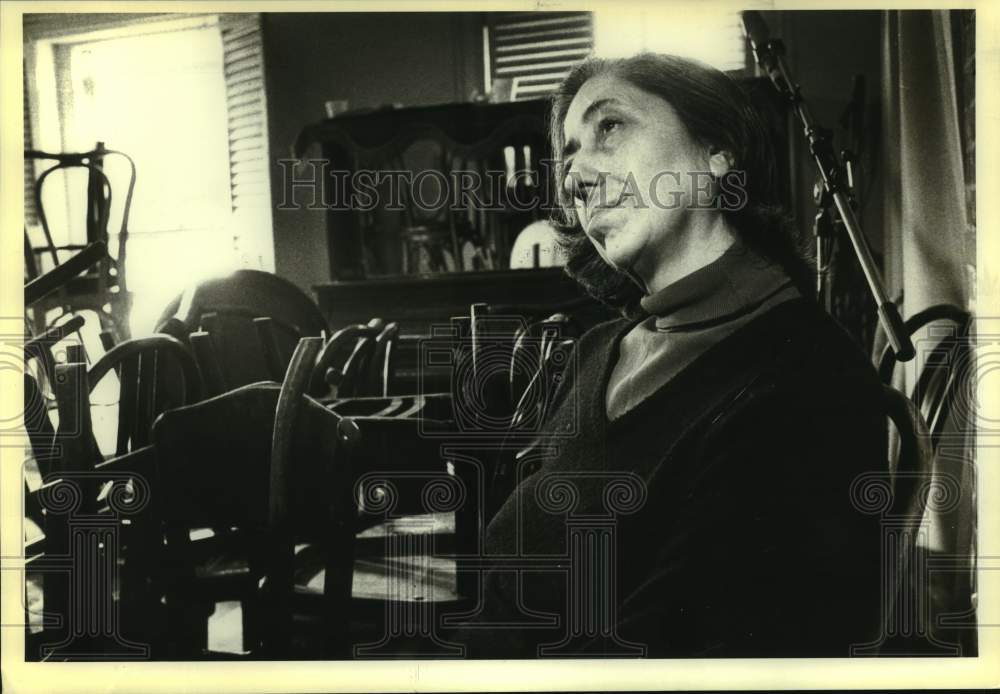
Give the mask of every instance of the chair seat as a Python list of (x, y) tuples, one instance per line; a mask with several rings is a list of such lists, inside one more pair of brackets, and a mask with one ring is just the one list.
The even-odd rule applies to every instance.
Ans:
[(450, 420), (453, 415), (450, 393), (428, 393), (420, 395), (405, 395), (377, 397), (324, 398), (319, 401), (329, 409), (342, 416), (360, 417), (421, 418), (429, 420), (442, 421)]
[(358, 533), (356, 537), (360, 540), (370, 540), (374, 538), (383, 538), (393, 535), (452, 535), (455, 531), (455, 517), (453, 513), (430, 513), (428, 514), (417, 514), (389, 520), (370, 527)]
[[(359, 547), (369, 550), (368, 555), (361, 552), (354, 560), (352, 594), (355, 599), (414, 602), (448, 602), (460, 599), (456, 586), (456, 559), (432, 554), (453, 547), (454, 514), (439, 513), (416, 515), (393, 519), (365, 529), (358, 533)], [(250, 569), (237, 535), (205, 538), (198, 543), (212, 548), (212, 553), (198, 551), (205, 558), (195, 569), (196, 580), (216, 583), (219, 589), (250, 580)], [(322, 596), (325, 575), (323, 547), (304, 542), (296, 546), (295, 589), (298, 596)], [(397, 549), (401, 556), (385, 557), (386, 544), (392, 538), (404, 539)]]
[[(455, 559), (434, 554), (442, 551), (441, 545), (452, 547), (455, 527), (454, 513), (435, 513), (415, 515), (392, 519), (360, 531), (357, 535), (358, 544), (353, 569), (352, 596), (356, 600), (448, 602), (458, 600)], [(321, 596), (325, 574), (321, 548), (313, 545), (299, 545), (296, 549), (296, 594)], [(386, 557), (387, 542), (395, 544), (396, 556)]]
[[(456, 561), (452, 558), (429, 555), (411, 555), (391, 558), (387, 557), (357, 558), (354, 563), (352, 587), (352, 597), (356, 600), (407, 602), (429, 602), (436, 603), (453, 602), (460, 599), (456, 585)], [(322, 597), (325, 577), (322, 555), (312, 546), (306, 546), (297, 554), (295, 590), (298, 596)]]
[(195, 575), (197, 580), (221, 580), (237, 578), (249, 578), (250, 570), (246, 557), (226, 548), (220, 553), (195, 567)]

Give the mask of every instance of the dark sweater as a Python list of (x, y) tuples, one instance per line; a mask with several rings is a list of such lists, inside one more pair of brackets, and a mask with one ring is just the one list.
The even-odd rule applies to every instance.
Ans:
[[(880, 534), (878, 519), (855, 509), (848, 490), (857, 474), (886, 468), (885, 419), (878, 379), (865, 358), (834, 322), (807, 300), (795, 299), (774, 307), (704, 353), (660, 389), (619, 418), (608, 422), (604, 396), (622, 335), (635, 324), (620, 320), (598, 325), (579, 340), (574, 365), (558, 390), (542, 440), (517, 472), (520, 483), (487, 527), (486, 550), (496, 562), (485, 578), (481, 613), (459, 635), (473, 657), (599, 656), (712, 657), (848, 656), (849, 646), (875, 637), (879, 620)], [(590, 559), (602, 549), (611, 559)]]

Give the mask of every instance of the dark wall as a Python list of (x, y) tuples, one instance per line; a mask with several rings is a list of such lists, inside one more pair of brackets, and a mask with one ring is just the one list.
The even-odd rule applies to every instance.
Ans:
[[(763, 13), (773, 38), (782, 38), (786, 46), (788, 64), (818, 122), (834, 131), (835, 150), (839, 153), (845, 133), (837, 123), (852, 96), (852, 76), (862, 74), (866, 82), (865, 124), (867, 129), (867, 158), (864, 173), (873, 187), (880, 172), (879, 162), (882, 59), (881, 11), (783, 11)], [(795, 211), (802, 229), (810, 234), (815, 207), (811, 196), (816, 169), (807, 149), (800, 128), (793, 133), (798, 150), (793, 175), (797, 178)], [(870, 195), (864, 202), (861, 222), (875, 250), (881, 247), (881, 205), (877, 195)]]
[[(346, 98), (352, 108), (368, 108), (394, 103), (410, 106), (470, 100), (472, 90), (482, 90), (481, 16), (474, 13), (264, 13), (263, 25), (273, 199), (275, 209), (283, 196), (282, 171), (273, 161), (290, 155), (290, 149), (302, 127), (325, 117), (324, 101)], [(324, 215), (322, 211), (273, 209), (276, 271), (311, 293), (312, 285), (330, 280)]]

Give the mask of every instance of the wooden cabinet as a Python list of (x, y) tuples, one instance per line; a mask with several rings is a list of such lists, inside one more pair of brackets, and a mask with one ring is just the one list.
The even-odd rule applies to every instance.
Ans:
[(548, 106), (544, 100), (497, 104), (464, 103), (344, 114), (303, 129), (296, 144), (296, 155), (324, 168), (321, 201), (326, 210), (331, 279), (344, 280), (450, 272), (500, 270), (508, 268), (510, 248), (518, 233), (532, 221), (549, 218), (554, 201), (550, 189), (549, 148), (546, 126)]

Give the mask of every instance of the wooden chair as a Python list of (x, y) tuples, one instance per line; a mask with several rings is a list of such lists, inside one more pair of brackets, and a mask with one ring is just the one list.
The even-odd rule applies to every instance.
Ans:
[[(108, 510), (108, 499), (121, 501), (122, 493), (112, 485), (130, 481), (149, 486), (149, 467), (127, 472), (128, 465), (146, 460), (139, 451), (149, 443), (153, 420), (163, 409), (200, 397), (200, 378), (193, 358), (182, 343), (163, 335), (122, 342), (108, 352), (88, 371), (80, 350), (71, 350), (69, 363), (56, 365), (54, 382), (59, 421), (54, 429), (33, 378), (26, 376), (26, 404), (31, 403), (31, 416), (25, 420), (42, 476), (42, 489), (26, 492), (26, 509), (44, 531), (44, 540), (32, 542), (30, 578), (41, 580), (44, 610), (60, 622), (59, 630), (36, 636), (31, 649), (70, 658), (89, 651), (94, 658), (100, 649), (122, 650), (122, 657), (149, 652), (142, 639), (127, 639), (123, 635), (140, 633), (148, 637), (149, 612), (141, 597), (147, 592), (137, 586), (149, 576), (150, 548), (157, 546), (159, 537), (137, 535), (143, 523), (133, 524), (127, 504), (117, 506), (123, 517), (102, 520), (98, 523), (106, 537), (99, 548), (79, 543), (80, 532), (92, 540), (97, 530), (82, 520)], [(104, 462), (93, 429), (90, 392), (112, 370), (118, 373), (120, 391), (115, 465)], [(73, 600), (106, 601), (111, 590), (119, 591), (124, 623), (133, 618), (130, 624), (104, 621), (87, 633), (88, 625), (79, 623), (82, 612), (70, 612)], [(160, 398), (155, 390), (157, 367), (167, 362), (176, 363), (183, 378), (177, 385), (182, 400), (174, 402)], [(81, 581), (72, 579), (73, 572), (95, 564), (103, 567), (105, 580)], [(126, 552), (131, 559), (120, 573), (117, 560)], [(133, 576), (144, 577), (132, 583)]]
[[(124, 152), (106, 149), (103, 142), (98, 142), (93, 151), (80, 153), (51, 153), (34, 150), (25, 150), (25, 159), (48, 160), (56, 162), (38, 177), (33, 188), (34, 200), (45, 239), (45, 246), (31, 249), (32, 261), (49, 254), (57, 271), (62, 266), (58, 251), (84, 251), (99, 244), (104, 251), (95, 264), (97, 270), (80, 275), (80, 270), (69, 274), (56, 290), (32, 301), (26, 301), (26, 305), (34, 305), (36, 332), (43, 332), (45, 316), (50, 309), (62, 308), (67, 314), (89, 309), (96, 312), (105, 330), (114, 336), (114, 341), (119, 342), (131, 337), (128, 325), (129, 298), (126, 281), (126, 252), (129, 233), (128, 224), (136, 176), (134, 161)], [(84, 168), (88, 170), (86, 225), (86, 245), (70, 245), (59, 247), (55, 245), (44, 209), (42, 193), (44, 183), (52, 173), (75, 167)], [(121, 156), (130, 167), (130, 177), (124, 197), (120, 228), (117, 235), (118, 258), (107, 256), (108, 230), (111, 208), (111, 183), (104, 171), (104, 160), (110, 156)], [(29, 268), (37, 267), (37, 263), (31, 262)]]
[[(201, 376), (195, 359), (182, 343), (166, 335), (157, 335), (125, 341), (111, 348), (88, 371), (80, 345), (67, 347), (67, 363), (55, 365), (51, 349), (53, 337), (77, 326), (72, 320), (26, 345), (25, 351), (45, 364), (44, 372), (52, 371), (51, 377), (59, 420), (58, 429), (53, 426), (41, 387), (33, 375), (25, 373), (25, 428), (41, 475), (89, 470), (102, 459), (92, 426), (90, 393), (113, 371), (118, 379), (118, 410), (115, 457), (148, 444), (154, 420), (162, 411), (200, 399), (203, 390)], [(157, 391), (158, 370), (167, 364), (175, 365), (180, 375), (170, 397)], [(69, 452), (57, 453), (68, 440)]]
[[(904, 323), (910, 336), (936, 321), (946, 321), (954, 326), (925, 350), (916, 342), (923, 366), (917, 375), (911, 398), (912, 408), (927, 428), (916, 432), (930, 458), (921, 479), (935, 488), (935, 503), (929, 506), (923, 520), (924, 530), (912, 550), (915, 569), (906, 574), (905, 594), (910, 601), (906, 609), (921, 609), (920, 633), (911, 633), (907, 639), (895, 639), (890, 647), (923, 653), (973, 653), (977, 650), (975, 594), (976, 540), (975, 535), (975, 473), (971, 450), (973, 412), (966, 411), (974, 359), (970, 337), (972, 320), (969, 313), (955, 306), (936, 305), (914, 315)], [(879, 361), (879, 374), (885, 384), (891, 380), (895, 364), (893, 352), (886, 348)], [(906, 437), (900, 435), (902, 449), (906, 449)]]
[(360, 395), (365, 380), (370, 380), (367, 370), (376, 347), (376, 341), (385, 327), (382, 319), (374, 318), (366, 325), (357, 324), (345, 327), (335, 332), (324, 344), (318, 354), (308, 386), (307, 391), (311, 396), (319, 398), (348, 397)]
[[(351, 553), (355, 560), (349, 626), (338, 643), (328, 644), (327, 652), (336, 657), (387, 657), (391, 655), (455, 655), (453, 648), (435, 639), (435, 622), (442, 613), (469, 609), (472, 592), (466, 589), (468, 574), (458, 569), (466, 557), (475, 557), (479, 533), (478, 500), (484, 477), (462, 460), (449, 460), (441, 449), (444, 434), (454, 434), (452, 422), (453, 410), (450, 393), (379, 397), (343, 397), (339, 387), (337, 397), (323, 400), (330, 409), (350, 416), (357, 429), (357, 441), (345, 454), (353, 482), (357, 537)], [(305, 560), (314, 557), (311, 571), (308, 566), (297, 567), (296, 598), (303, 607), (294, 613), (317, 612), (307, 605), (325, 597), (322, 553), (307, 547), (299, 555)], [(372, 338), (379, 326), (371, 324), (341, 330), (325, 344), (316, 364), (312, 381), (329, 372), (330, 355), (354, 342), (351, 355), (357, 355), (360, 341)], [(383, 327), (374, 342), (394, 329), (392, 325)], [(341, 372), (349, 371), (349, 356)], [(379, 631), (392, 624), (391, 633)]]
[(381, 390), (377, 385), (369, 392), (366, 388), (370, 379), (370, 369), (378, 338), (385, 326), (383, 320), (379, 318), (374, 318), (369, 321), (363, 334), (359, 336), (351, 353), (343, 364), (335, 384), (338, 396), (347, 397), (376, 394), (375, 389)]
[(80, 315), (72, 315), (65, 321), (51, 326), (38, 335), (28, 338), (25, 342), (23, 350), (26, 364), (33, 360), (37, 362), (43, 375), (49, 384), (54, 383), (56, 358), (53, 352), (56, 346), (68, 337), (75, 334), (79, 334), (85, 323), (84, 317)]
[(510, 363), (508, 383), (513, 410), (502, 446), (498, 448), (487, 490), (487, 499), (485, 503), (485, 519), (487, 523), (504, 503), (516, 484), (516, 470), (521, 461), (531, 457), (533, 441), (540, 433), (558, 384), (566, 369), (572, 366), (570, 359), (579, 332), (573, 320), (567, 314), (557, 313), (546, 319), (525, 326), (515, 334)]
[[(216, 601), (239, 599), (243, 605), (244, 650), (253, 657), (287, 657), (292, 652), (292, 583), (296, 544), (307, 542), (323, 547), (327, 580), (331, 584), (319, 614), (332, 635), (336, 630), (337, 601), (349, 599), (350, 551), (355, 512), (346, 468), (338, 462), (340, 444), (351, 439), (350, 422), (302, 395), (319, 345), (318, 340), (306, 340), (293, 358), (283, 386), (265, 383), (247, 385), (193, 406), (165, 413), (154, 429), (171, 572), (166, 582), (166, 600), (171, 619), (170, 653), (176, 656), (205, 657), (207, 649), (207, 619)], [(210, 527), (236, 527), (223, 546), (191, 541), (191, 530)], [(210, 555), (222, 548), (223, 557)]]
[(216, 395), (239, 386), (265, 380), (280, 382), (300, 338), (322, 336), (328, 329), (327, 322), (315, 303), (297, 287), (288, 281), (273, 274), (254, 270), (239, 270), (224, 277), (207, 280), (190, 287), (168, 304), (157, 323), (157, 330), (189, 343), (197, 355), (211, 394)]
[(445, 657), (458, 655), (457, 647), (438, 638), (439, 619), (446, 614), (471, 610), (476, 594), (462, 588), (468, 583), (463, 561), (476, 558), (476, 499), (481, 480), (472, 467), (459, 460), (449, 460), (441, 449), (441, 439), (426, 434), (435, 424), (418, 417), (358, 417), (350, 418), (357, 431), (343, 466), (350, 470), (353, 519), (351, 536), (340, 551), (353, 558), (352, 584), (346, 587), (342, 573), (331, 583), (329, 561), (324, 561), (325, 547), (306, 546), (297, 554), (294, 614), (317, 614), (320, 601), (330, 601), (329, 590), (339, 590), (341, 598), (332, 600), (339, 605), (342, 628), (325, 639), (325, 658)]
[(136, 598), (144, 593), (118, 561), (124, 553), (129, 555), (128, 570), (143, 576), (148, 575), (150, 553), (156, 549), (158, 537), (140, 536), (139, 529), (148, 530), (150, 525), (136, 521), (135, 515), (143, 511), (144, 503), (134, 504), (136, 489), (148, 490), (151, 473), (143, 448), (114, 459), (114, 465), (103, 461), (92, 431), (88, 380), (85, 363), (57, 364), (55, 384), (60, 421), (52, 441), (57, 453), (40, 489), (27, 492), (26, 507), (36, 507), (41, 517), (45, 537), (31, 544), (27, 572), (28, 586), (42, 584), (42, 604), (50, 626), (29, 640), (30, 656), (52, 659), (148, 659), (154, 611), (148, 602)]
[(517, 403), (511, 425), (525, 422), (531, 414), (540, 415), (544, 412), (528, 412), (527, 407), (540, 401), (536, 394), (528, 395), (529, 388), (540, 386), (539, 376), (545, 369), (567, 355), (562, 353), (571, 348), (580, 331), (568, 315), (561, 313), (556, 313), (544, 320), (530, 324), (518, 332), (515, 337), (510, 369), (511, 402)]
[[(911, 337), (935, 321), (948, 321), (954, 326), (950, 333), (944, 336), (929, 350), (923, 351), (923, 366), (913, 389), (912, 399), (929, 425), (933, 448), (937, 448), (949, 415), (953, 412), (956, 399), (962, 396), (963, 380), (968, 374), (968, 364), (971, 346), (969, 335), (972, 323), (971, 314), (957, 307), (943, 304), (930, 307), (905, 320), (904, 326)], [(883, 351), (879, 360), (879, 374), (883, 383), (890, 383), (896, 364), (895, 353), (887, 346)]]
[[(51, 397), (55, 379), (56, 347), (75, 334), (79, 341), (75, 348), (82, 343), (81, 331), (86, 323), (83, 314), (65, 313), (52, 324), (45, 324), (46, 306), (43, 301), (54, 294), (61, 294), (80, 273), (101, 262), (106, 256), (106, 243), (100, 240), (86, 247), (78, 253), (45, 274), (34, 277), (26, 283), (24, 288), (25, 308), (34, 310), (34, 329), (26, 336), (23, 351), (25, 364), (34, 374), (33, 382), (25, 389), (25, 405), (35, 407), (39, 413), (46, 409), (45, 400)], [(110, 331), (104, 330), (99, 334), (107, 350), (115, 338)], [(31, 427), (42, 422), (40, 418), (34, 417), (25, 421), (29, 436), (33, 434)], [(33, 440), (36, 457), (43, 465), (47, 456), (35, 444), (38, 440)]]
[(888, 469), (883, 473), (868, 473), (860, 476), (854, 481), (851, 491), (853, 501), (860, 511), (881, 515), (886, 521), (882, 524), (884, 554), (882, 558), (881, 631), (873, 642), (853, 645), (851, 655), (872, 655), (911, 654), (919, 635), (914, 632), (914, 621), (926, 618), (924, 599), (921, 589), (923, 565), (916, 559), (918, 536), (926, 508), (933, 475), (933, 454), (930, 448), (927, 426), (914, 404), (900, 392), (889, 386), (883, 386), (884, 402), (889, 420), (898, 432), (901, 444), (897, 455), (889, 460)]
[(363, 379), (361, 387), (355, 395), (360, 396), (386, 397), (395, 392), (394, 371), (397, 343), (399, 336), (399, 327), (397, 323), (391, 322), (384, 326), (374, 341), (374, 351), (371, 357), (366, 375)]
[[(196, 361), (189, 349), (178, 340), (167, 335), (153, 335), (121, 342), (103, 355), (87, 373), (88, 388), (93, 389), (112, 371), (116, 373), (119, 381), (118, 422), (115, 455), (120, 456), (130, 450), (147, 445), (150, 441), (153, 422), (161, 412), (201, 400), (203, 392), (202, 378)], [(181, 376), (167, 393), (158, 390), (160, 370), (169, 365), (175, 365)]]

